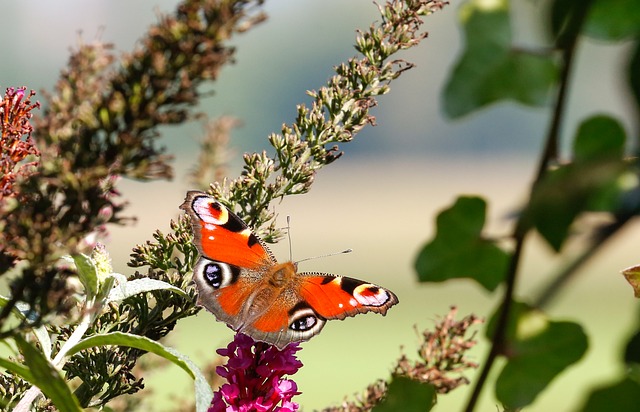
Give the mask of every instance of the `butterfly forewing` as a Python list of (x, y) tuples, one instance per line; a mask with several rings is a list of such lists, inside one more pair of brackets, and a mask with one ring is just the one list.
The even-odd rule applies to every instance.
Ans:
[(269, 250), (241, 219), (212, 197), (201, 192), (189, 191), (182, 207), (190, 215), (197, 247), (202, 255), (212, 260), (227, 263), (244, 268), (257, 268), (276, 263)]
[(300, 273), (304, 280), (300, 292), (301, 297), (321, 316), (327, 319), (343, 319), (348, 316), (354, 316), (359, 313), (374, 312), (386, 315), (387, 309), (399, 302), (396, 296), (390, 291), (379, 286), (356, 279), (348, 277), (334, 275), (313, 273)]

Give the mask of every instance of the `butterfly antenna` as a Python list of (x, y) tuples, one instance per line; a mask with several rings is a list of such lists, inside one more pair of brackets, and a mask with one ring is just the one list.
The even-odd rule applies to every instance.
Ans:
[(292, 255), (292, 244), (290, 230), (290, 217), (288, 214), (286, 218), (287, 222), (287, 227), (286, 225), (287, 234), (289, 245), (289, 253), (290, 255), (289, 260), (291, 261), (293, 260)]
[(347, 249), (339, 252), (335, 252), (317, 256), (315, 256), (303, 259), (296, 262), (295, 261), (296, 266), (299, 263), (310, 260), (315, 259), (328, 257), (337, 255), (342, 254), (350, 253), (354, 250), (350, 249)]

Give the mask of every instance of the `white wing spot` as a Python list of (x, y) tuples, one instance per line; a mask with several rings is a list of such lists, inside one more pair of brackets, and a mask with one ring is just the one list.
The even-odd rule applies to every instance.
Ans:
[(362, 295), (361, 292), (362, 288), (367, 291), (367, 285), (362, 285), (354, 290), (354, 296), (357, 301), (361, 304), (367, 306), (381, 306), (385, 304), (389, 299), (389, 297), (385, 290), (381, 289), (374, 295)]
[(343, 308), (344, 305), (341, 303), (339, 303), (338, 306), (339, 308)]
[(208, 236), (208, 239), (212, 241), (215, 239), (214, 236)]

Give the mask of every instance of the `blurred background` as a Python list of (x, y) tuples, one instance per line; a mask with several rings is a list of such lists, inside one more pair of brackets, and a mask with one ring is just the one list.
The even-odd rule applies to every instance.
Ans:
[[(274, 204), (283, 226), (290, 215), (294, 260), (352, 248), (351, 254), (305, 262), (300, 269), (342, 274), (365, 279), (392, 289), (401, 301), (384, 317), (369, 315), (328, 324), (321, 335), (304, 344), (299, 356), (306, 366), (294, 377), (302, 394), (297, 399), (307, 411), (338, 403), (345, 396), (359, 391), (378, 378), (384, 378), (402, 351), (412, 356), (419, 338), (413, 326), (422, 331), (456, 304), (460, 317), (472, 312), (485, 318), (495, 310), (500, 291), (492, 295), (467, 281), (425, 285), (417, 283), (412, 264), (419, 249), (433, 234), (433, 221), (438, 211), (452, 203), (459, 194), (479, 194), (487, 199), (491, 218), (486, 231), (497, 236), (509, 234), (512, 215), (526, 195), (549, 118), (549, 111), (504, 103), (454, 122), (446, 121), (441, 112), (441, 91), (461, 47), (461, 33), (457, 24), (458, 1), (449, 6), (425, 20), (429, 37), (420, 46), (401, 57), (417, 65), (392, 84), (390, 94), (382, 97), (376, 110), (377, 126), (364, 129), (353, 142), (342, 146), (345, 156), (319, 173), (312, 192)], [(295, 119), (295, 104), (310, 102), (304, 91), (322, 86), (333, 73), (332, 67), (354, 55), (355, 29), (368, 27), (379, 15), (372, 0), (266, 1), (267, 21), (234, 38), (236, 64), (225, 67), (217, 82), (204, 86), (214, 94), (203, 99), (199, 109), (212, 118), (222, 115), (237, 116), (244, 124), (233, 132), (230, 178), (238, 175), (242, 152), (267, 149), (267, 135)], [(112, 41), (120, 53), (131, 51), (158, 14), (173, 11), (176, 0), (87, 2), (78, 0), (40, 1), (4, 2), (0, 49), (0, 87), (26, 86), (39, 92), (52, 89), (72, 50), (79, 42)], [(590, 349), (582, 362), (563, 373), (528, 411), (546, 411), (577, 404), (591, 387), (608, 382), (618, 371), (622, 347), (637, 316), (633, 295), (619, 271), (639, 262), (640, 229), (632, 224), (595, 257), (548, 310), (553, 318), (578, 320), (590, 337)], [(125, 265), (132, 247), (150, 238), (154, 229), (167, 230), (190, 186), (187, 176), (196, 158), (203, 125), (195, 122), (183, 126), (161, 128), (161, 142), (174, 157), (175, 177), (171, 182), (122, 181), (120, 189), (138, 223), (129, 228), (111, 227), (107, 245), (116, 270), (127, 275), (133, 271)], [(598, 43), (586, 40), (580, 46), (563, 137), (566, 148), (578, 120), (601, 111), (621, 118), (630, 132), (630, 100), (624, 95), (623, 78), (625, 44)], [(167, 342), (202, 366), (215, 357), (214, 350), (227, 344), (232, 333), (204, 310), (196, 317), (180, 323)], [(542, 287), (553, 268), (563, 263), (544, 244), (533, 237), (525, 252), (518, 295), (525, 297)], [(176, 397), (191, 393), (189, 378), (173, 364), (148, 377), (146, 387), (153, 391), (155, 411), (176, 410)], [(527, 46), (541, 41), (539, 29), (528, 17), (539, 11), (537, 2), (521, 2), (513, 12), (517, 43)], [(468, 397), (469, 387), (438, 398), (443, 410), (459, 410)], [(469, 354), (477, 361), (483, 360), (487, 346), (479, 329), (480, 345)], [(487, 391), (478, 410), (496, 410), (496, 404)], [(272, 247), (279, 259), (288, 259), (288, 245), (284, 243)]]

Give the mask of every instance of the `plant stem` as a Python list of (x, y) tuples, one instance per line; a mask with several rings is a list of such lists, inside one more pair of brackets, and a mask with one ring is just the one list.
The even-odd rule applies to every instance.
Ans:
[(637, 211), (633, 210), (621, 216), (617, 216), (617, 220), (600, 230), (600, 234), (593, 239), (587, 248), (575, 259), (559, 273), (553, 279), (534, 300), (533, 307), (541, 309), (549, 304), (549, 303), (557, 294), (562, 288), (592, 256), (628, 222), (632, 217), (637, 216)]
[(524, 230), (521, 234), (517, 235), (516, 244), (511, 258), (509, 264), (506, 281), (506, 289), (504, 295), (503, 300), (499, 309), (498, 319), (492, 340), (492, 344), (489, 352), (483, 364), (483, 367), (466, 406), (465, 411), (469, 412), (473, 411), (481, 393), (495, 359), (503, 352), (511, 305), (512, 305), (515, 286), (520, 258), (526, 235)]
[[(574, 7), (574, 13), (570, 16), (564, 31), (559, 35), (556, 43), (561, 52), (561, 68), (558, 89), (554, 105), (553, 117), (547, 134), (545, 146), (539, 161), (536, 174), (530, 190), (531, 195), (545, 175), (552, 161), (557, 160), (559, 152), (560, 130), (564, 119), (566, 100), (573, 60), (576, 49), (579, 33), (590, 6), (591, 0), (585, 0), (581, 5)], [(496, 326), (491, 340), (492, 344), (484, 363), (482, 369), (465, 408), (465, 412), (473, 412), (494, 362), (499, 355), (504, 353), (506, 343), (506, 333), (509, 321), (510, 310), (512, 305), (520, 260), (525, 239), (529, 229), (523, 212), (516, 223), (512, 237), (515, 242), (514, 250), (510, 260), (505, 280), (506, 286), (502, 302), (498, 310)]]

